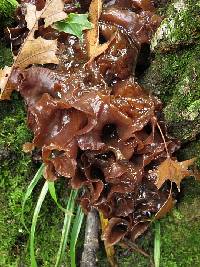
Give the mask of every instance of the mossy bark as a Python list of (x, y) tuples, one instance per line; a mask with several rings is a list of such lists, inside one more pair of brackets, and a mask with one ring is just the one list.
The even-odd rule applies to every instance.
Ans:
[[(154, 50), (154, 61), (139, 82), (162, 100), (164, 104), (164, 114), (171, 134), (181, 139), (184, 145), (178, 155), (180, 160), (186, 159), (200, 155), (200, 142), (199, 138), (200, 130), (200, 78), (199, 19), (200, 1), (181, 0), (171, 3), (167, 6), (165, 2), (160, 11), (166, 17), (153, 41), (152, 46)], [(21, 205), (25, 191), (35, 172), (38, 167), (32, 160), (31, 155), (27, 155), (22, 152), (22, 145), (33, 138), (26, 125), (26, 111), (22, 100), (17, 94), (13, 94), (12, 101), (0, 102), (0, 187), (1, 191), (0, 200), (0, 266), (4, 267), (21, 266), (30, 266), (28, 247), (29, 236), (21, 224)], [(165, 218), (161, 220), (161, 267), (177, 267), (200, 266), (200, 216), (199, 212), (200, 184), (191, 178), (182, 183), (182, 193), (174, 210)], [(60, 238), (63, 219), (63, 215), (53, 203), (48, 196), (43, 206), (37, 229), (36, 240), (36, 255), (40, 266), (54, 266)], [(137, 253), (130, 253), (129, 251), (117, 248), (117, 257), (120, 267), (127, 267), (131, 266), (140, 267), (150, 266), (150, 260)], [(10, 24), (14, 8), (8, 1), (4, 0), (0, 2), (1, 23), (0, 28), (5, 27), (6, 23)], [(154, 224), (147, 234), (137, 242), (153, 257)], [(26, 207), (26, 223), (30, 227), (34, 207), (42, 184), (42, 180)], [(11, 50), (1, 42), (0, 47), (0, 67), (11, 64), (12, 60)], [(61, 191), (63, 206), (67, 198), (65, 191), (66, 183), (62, 182), (58, 186)], [(108, 266), (105, 256), (101, 254), (99, 261), (99, 267)]]

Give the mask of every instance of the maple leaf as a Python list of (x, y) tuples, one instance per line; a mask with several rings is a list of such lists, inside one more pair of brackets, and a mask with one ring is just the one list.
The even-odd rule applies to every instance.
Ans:
[(97, 57), (105, 51), (107, 50), (113, 40), (115, 36), (115, 35), (107, 42), (103, 44), (99, 44), (99, 20), (102, 10), (102, 0), (92, 0), (89, 10), (89, 17), (90, 21), (94, 26), (93, 28), (87, 31), (86, 36), (87, 47), (88, 55), (90, 59), (90, 61), (95, 58)]
[(92, 23), (88, 21), (88, 14), (82, 14), (70, 13), (66, 19), (62, 21), (57, 22), (55, 25), (55, 29), (56, 29), (59, 31), (68, 33), (76, 36), (80, 39), (82, 40), (83, 38), (83, 31), (85, 30), (92, 29)]
[(156, 185), (158, 189), (163, 185), (166, 180), (169, 180), (176, 183), (177, 186), (179, 191), (180, 191), (180, 183), (182, 180), (184, 178), (191, 175), (191, 171), (188, 170), (188, 167), (192, 165), (194, 163), (195, 159), (196, 158), (188, 160), (181, 162), (176, 161), (178, 160), (172, 160), (171, 158), (167, 158), (165, 161), (160, 164), (156, 172), (157, 178)]

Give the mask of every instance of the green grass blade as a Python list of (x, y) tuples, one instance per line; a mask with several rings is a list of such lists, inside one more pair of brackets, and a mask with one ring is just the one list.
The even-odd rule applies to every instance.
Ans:
[(65, 216), (63, 226), (62, 233), (59, 250), (57, 255), (55, 267), (59, 267), (61, 266), (64, 254), (68, 240), (69, 232), (71, 225), (72, 217), (72, 213), (73, 215), (75, 205), (75, 201), (78, 191), (79, 190), (71, 190), (71, 191), (67, 206), (67, 211), (65, 214)]
[(31, 267), (37, 267), (37, 263), (35, 258), (34, 247), (34, 243), (35, 233), (36, 225), (39, 213), (43, 202), (48, 191), (48, 183), (47, 181), (45, 182), (40, 194), (35, 208), (33, 217), (32, 222), (30, 238), (30, 253), (31, 263)]
[(155, 232), (154, 247), (154, 261), (155, 267), (159, 267), (160, 265), (160, 249), (161, 245), (160, 238), (160, 224), (161, 223), (157, 222), (155, 224)]
[(75, 219), (73, 223), (73, 226), (71, 234), (70, 245), (70, 251), (71, 267), (76, 267), (76, 255), (75, 251), (76, 245), (80, 231), (82, 224), (84, 216), (84, 214), (80, 205), (79, 204), (77, 211)]
[(55, 202), (59, 209), (63, 211), (64, 213), (68, 212), (67, 209), (63, 208), (62, 206), (58, 201), (57, 195), (56, 193), (55, 186), (54, 182), (52, 182), (48, 181), (48, 187), (50, 194), (52, 198)]
[(34, 189), (38, 182), (43, 176), (44, 164), (42, 164), (40, 168), (38, 170), (28, 187), (25, 195), (23, 200), (22, 207), (21, 220), (23, 224), (27, 231), (29, 231), (25, 223), (24, 214), (25, 205), (28, 199), (32, 193), (33, 189)]

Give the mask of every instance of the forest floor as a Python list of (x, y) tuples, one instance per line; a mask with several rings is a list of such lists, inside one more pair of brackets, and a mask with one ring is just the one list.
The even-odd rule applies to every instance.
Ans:
[[(165, 118), (169, 133), (182, 141), (182, 147), (177, 155), (178, 159), (183, 160), (195, 157), (200, 157), (200, 36), (200, 1), (187, 0), (165, 1), (159, 12), (165, 17), (152, 42), (151, 65), (139, 79), (139, 83), (153, 94), (158, 96), (163, 101)], [(26, 125), (26, 115), (24, 103), (18, 93), (13, 93), (11, 101), (0, 102), (0, 231), (0, 267), (29, 266), (28, 240), (29, 236), (21, 222), (21, 210), (22, 200), (27, 187), (38, 167), (32, 160), (31, 156), (22, 152), (22, 145), (26, 142), (31, 140), (32, 136)], [(161, 254), (160, 267), (200, 267), (200, 211), (199, 207), (200, 199), (200, 183), (190, 176), (181, 185), (181, 192), (176, 205), (172, 212), (160, 221), (161, 233)], [(36, 239), (37, 248), (36, 252), (39, 266), (53, 266), (58, 248), (63, 219), (63, 215), (48, 196), (43, 206), (38, 225)], [(150, 260), (137, 252), (133, 253), (117, 247), (116, 256), (120, 267), (146, 267), (150, 266)], [(0, 0), (0, 32), (12, 23), (13, 9), (10, 1)], [(153, 223), (151, 228), (138, 242), (139, 246), (143, 248), (153, 258), (155, 227)], [(9, 46), (1, 39), (0, 44), (0, 67), (12, 64), (12, 56)], [(29, 199), (25, 212), (27, 226), (31, 225), (32, 213), (39, 193), (36, 189), (33, 197)], [(101, 249), (98, 263), (100, 267), (108, 266), (105, 254)], [(63, 181), (57, 186), (61, 188), (60, 195), (64, 198), (62, 191)], [(77, 249), (82, 247), (81, 237)], [(200, 159), (197, 164), (200, 166)]]

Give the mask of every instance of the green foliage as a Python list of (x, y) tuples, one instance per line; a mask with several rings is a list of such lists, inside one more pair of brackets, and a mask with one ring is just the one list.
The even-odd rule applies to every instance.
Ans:
[(66, 213), (67, 211), (65, 208), (64, 209), (60, 203), (59, 204), (58, 198), (57, 196), (55, 187), (54, 182), (52, 182), (48, 181), (48, 187), (50, 194), (52, 198), (53, 199), (60, 210)]
[(80, 39), (82, 40), (83, 38), (83, 31), (92, 28), (92, 24), (88, 21), (88, 14), (82, 14), (70, 13), (66, 19), (62, 21), (55, 23), (55, 25), (56, 29), (62, 32), (68, 33), (76, 36)]
[(23, 200), (22, 207), (22, 212), (21, 219), (22, 217), (22, 222), (25, 228), (28, 230), (28, 228), (26, 226), (24, 216), (25, 205), (28, 199), (31, 195), (35, 187), (41, 178), (42, 178), (44, 169), (44, 164), (42, 164), (41, 167), (40, 167), (35, 175), (32, 180), (28, 187)]
[(35, 256), (35, 233), (37, 221), (41, 208), (42, 205), (48, 191), (48, 184), (47, 180), (44, 184), (44, 185), (39, 196), (34, 212), (32, 222), (30, 238), (30, 253), (31, 267), (37, 267), (37, 264)]
[(76, 267), (76, 246), (78, 239), (82, 224), (83, 223), (84, 215), (83, 211), (80, 205), (79, 205), (77, 210), (76, 213), (75, 220), (74, 218), (73, 225), (71, 234), (70, 243), (70, 251), (71, 267)]
[(68, 200), (67, 207), (67, 211), (69, 211), (65, 213), (65, 215), (62, 232), (62, 237), (61, 237), (59, 250), (57, 254), (56, 262), (55, 267), (59, 267), (62, 264), (68, 240), (69, 233), (70, 227), (71, 229), (72, 216), (74, 212), (75, 204), (75, 200), (77, 196), (78, 191), (76, 190), (71, 190), (70, 196)]
[(13, 21), (13, 15), (16, 8), (18, 4), (19, 3), (15, 0), (1, 0), (0, 3), (0, 19), (1, 17), (0, 24), (0, 28), (11, 25), (11, 24)]
[(12, 54), (10, 49), (6, 47), (5, 46), (4, 44), (0, 42), (0, 68), (3, 68), (5, 65), (10, 66), (12, 65), (13, 61), (13, 59)]

